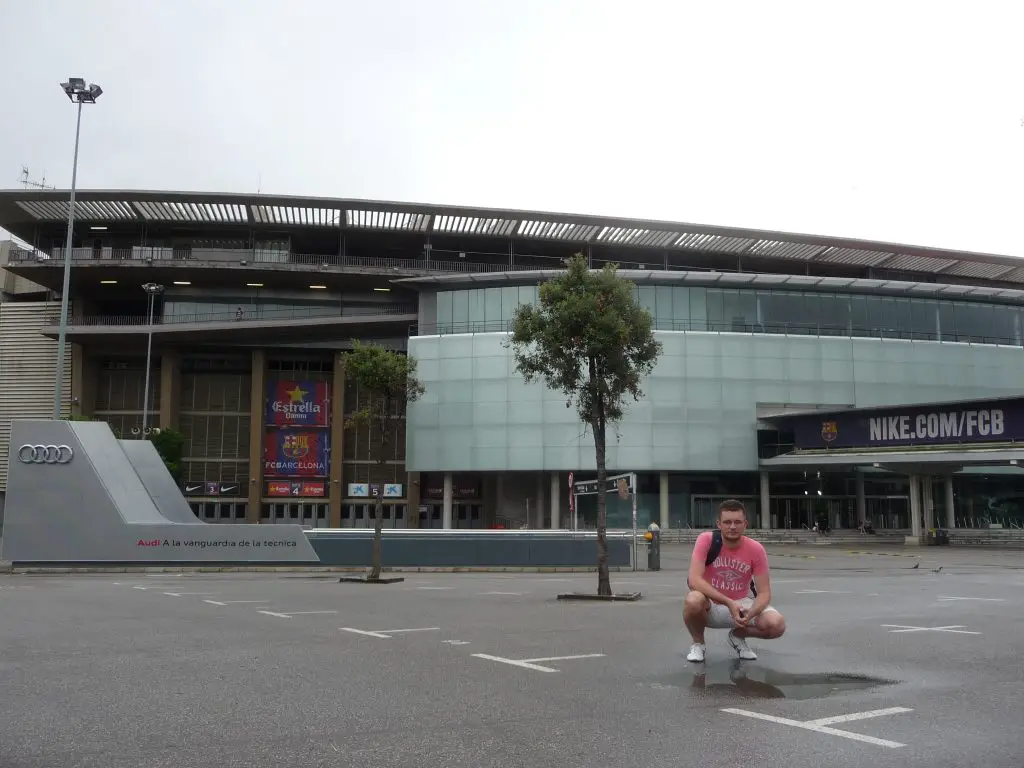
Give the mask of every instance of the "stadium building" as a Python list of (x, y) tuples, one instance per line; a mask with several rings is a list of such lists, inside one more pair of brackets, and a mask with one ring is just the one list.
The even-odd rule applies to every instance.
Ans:
[[(107, 420), (123, 437), (139, 433), (146, 402), (149, 425), (177, 429), (186, 436), (181, 485), (201, 519), (224, 523), (296, 522), (324, 528), (368, 525), (375, 491), (384, 495), (388, 527), (588, 527), (594, 522), (593, 497), (585, 497), (570, 511), (569, 477), (593, 477), (593, 442), (562, 395), (522, 381), (503, 342), (512, 313), (574, 253), (583, 252), (595, 268), (612, 261), (636, 284), (638, 300), (651, 312), (664, 351), (644, 393), (609, 439), (609, 468), (637, 474), (639, 522), (677, 528), (708, 526), (722, 497), (743, 498), (755, 527), (803, 529), (825, 519), (832, 528), (873, 527), (918, 532), (932, 526), (1018, 525), (1024, 520), (1020, 441), (1024, 436), (1024, 263), (1016, 258), (856, 240), (606, 217), (308, 197), (112, 190), (76, 194), (64, 415)], [(24, 243), (8, 247), (6, 272), (38, 290), (3, 327), (0, 345), (0, 481), (5, 476), (10, 418), (52, 414), (68, 192), (18, 190), (0, 192), (0, 225)], [(345, 373), (341, 354), (355, 339), (384, 344), (416, 357), (426, 394), (401, 415), (406, 430), (379, 466), (380, 445), (345, 421), (366, 399)], [(630, 526), (630, 504), (611, 498), (610, 526)], [(148, 348), (151, 374), (145, 397)]]

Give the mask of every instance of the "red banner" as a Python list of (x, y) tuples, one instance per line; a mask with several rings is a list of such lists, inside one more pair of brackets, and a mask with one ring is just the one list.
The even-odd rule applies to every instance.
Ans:
[(330, 451), (329, 442), (329, 435), (327, 431), (312, 432), (287, 430), (274, 430), (266, 434), (264, 450), (264, 475), (269, 478), (327, 477)]
[(329, 426), (329, 383), (321, 381), (292, 381), (282, 380), (269, 383), (266, 413), (266, 426), (321, 427)]
[(268, 483), (267, 488), (267, 497), (322, 497), (326, 496), (326, 488), (325, 483), (319, 482), (282, 482), (277, 481)]

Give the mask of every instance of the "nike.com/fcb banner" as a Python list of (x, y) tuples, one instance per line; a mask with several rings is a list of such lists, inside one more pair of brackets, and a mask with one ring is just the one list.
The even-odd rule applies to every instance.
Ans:
[(839, 448), (872, 448), (896, 446), (985, 443), (1024, 441), (1024, 399), (951, 403), (947, 405), (937, 405), (871, 410), (797, 417), (791, 421), (796, 447), (804, 449)]
[(265, 417), (267, 426), (278, 426), (325, 427), (329, 425), (328, 383), (315, 381), (278, 381), (270, 383)]
[(330, 446), (328, 431), (308, 431), (276, 430), (266, 434), (264, 450), (264, 474), (268, 477), (328, 477)]

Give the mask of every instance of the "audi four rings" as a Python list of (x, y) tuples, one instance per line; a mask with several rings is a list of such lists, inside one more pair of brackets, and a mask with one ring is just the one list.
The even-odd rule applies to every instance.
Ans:
[(73, 449), (67, 445), (59, 445), (25, 444), (20, 447), (17, 454), (18, 458), (22, 463), (35, 464), (67, 464), (73, 459)]

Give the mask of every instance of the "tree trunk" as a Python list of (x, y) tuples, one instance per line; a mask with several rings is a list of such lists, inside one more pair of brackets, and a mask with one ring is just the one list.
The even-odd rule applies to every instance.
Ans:
[[(380, 578), (382, 569), (382, 539), (383, 517), (383, 487), (379, 487), (375, 500), (375, 513), (374, 534), (372, 548), (371, 570), (368, 576), (368, 580), (375, 580)], [(379, 468), (383, 470), (386, 460), (386, 447), (389, 443), (389, 429), (388, 416), (390, 412), (390, 399), (385, 397), (380, 405), (377, 422), (380, 433), (380, 457), (378, 461)], [(378, 479), (384, 475), (381, 470), (378, 474)]]
[(374, 534), (372, 546), (372, 553), (371, 570), (368, 576), (368, 580), (376, 580), (380, 578), (382, 567), (382, 551), (381, 547), (382, 543), (383, 513), (383, 488), (377, 490), (378, 492), (375, 501), (375, 519)]
[[(598, 595), (609, 597), (612, 593), (608, 565), (606, 498), (606, 445), (604, 400), (598, 395), (594, 401), (592, 421), (592, 427), (594, 434), (596, 466), (597, 470), (597, 553), (598, 578)], [(594, 363), (591, 361), (592, 381), (594, 381), (596, 372)]]

